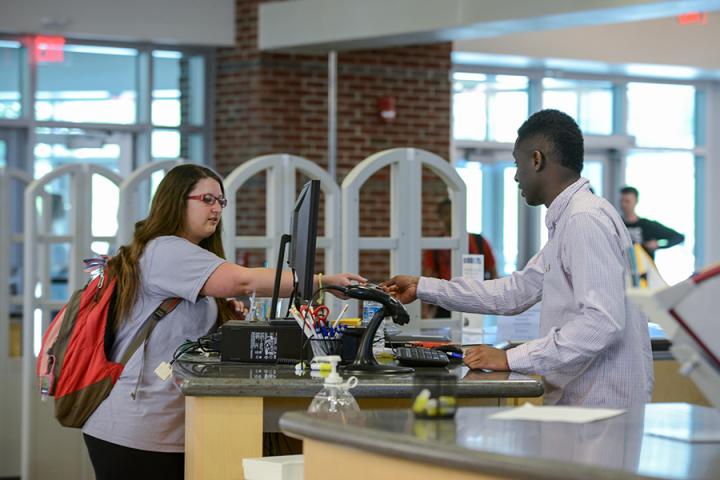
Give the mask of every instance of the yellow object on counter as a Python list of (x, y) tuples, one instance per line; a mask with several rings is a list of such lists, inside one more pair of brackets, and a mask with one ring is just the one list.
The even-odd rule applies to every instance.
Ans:
[(339, 321), (339, 325), (343, 325), (356, 327), (361, 326), (362, 320), (359, 318), (344, 318)]

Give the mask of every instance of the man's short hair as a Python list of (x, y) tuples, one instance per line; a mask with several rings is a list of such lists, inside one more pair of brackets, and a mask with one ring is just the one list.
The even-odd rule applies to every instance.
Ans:
[(518, 143), (528, 138), (536, 136), (542, 137), (551, 143), (562, 165), (580, 174), (583, 168), (584, 144), (583, 136), (576, 122), (568, 115), (558, 110), (546, 109), (537, 112), (528, 118), (518, 130)]
[(622, 188), (621, 187), (620, 193), (623, 194), (633, 194), (636, 198), (637, 200), (639, 197), (639, 193), (637, 189), (631, 186), (626, 186)]

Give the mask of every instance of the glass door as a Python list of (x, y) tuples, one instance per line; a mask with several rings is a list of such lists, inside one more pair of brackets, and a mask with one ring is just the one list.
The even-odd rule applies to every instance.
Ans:
[[(90, 163), (100, 165), (124, 176), (130, 173), (132, 165), (131, 155), (132, 147), (132, 135), (124, 132), (109, 132), (62, 128), (38, 128), (36, 132), (36, 141), (34, 152), (33, 176), (37, 179), (64, 165), (76, 163)], [(58, 240), (49, 245), (48, 258), (50, 273), (50, 301), (65, 301), (70, 293), (67, 289), (69, 266), (67, 260), (71, 245), (67, 240), (72, 234), (72, 217), (69, 212), (73, 207), (69, 176), (60, 176), (52, 181), (45, 189), (48, 199), (48, 231)], [(117, 234), (118, 188), (105, 178), (98, 175), (93, 175), (91, 184), (92, 232), (93, 237), (109, 237)], [(105, 254), (112, 253), (112, 247), (108, 241), (94, 241), (91, 246), (93, 254)]]
[(486, 150), (482, 149), (474, 150), (471, 149), (457, 153), (456, 169), (467, 185), (467, 232), (472, 233), (481, 233), (491, 246), (497, 265), (498, 276), (508, 275), (516, 270), (518, 257), (518, 236), (519, 210), (517, 185), (514, 180), (515, 170), (511, 149)]
[(0, 452), (0, 478), (18, 476), (20, 472), (21, 402), (21, 372), (23, 307), (22, 294), (23, 230), (22, 221), (24, 188), (30, 180), (29, 174), (17, 167), (22, 166), (23, 152), (22, 131), (15, 129), (0, 129), (0, 203), (2, 207), (0, 214), (0, 383), (4, 392), (0, 397), (0, 445), (4, 445)]
[(686, 279), (693, 273), (695, 266), (695, 252), (696, 184), (695, 157), (692, 152), (678, 151), (653, 151), (637, 150), (629, 153), (626, 160), (625, 183), (638, 189), (639, 195), (636, 212), (639, 217), (656, 221), (684, 235), (684, 242), (670, 248), (659, 248), (655, 253), (655, 262), (663, 279), (671, 285)]

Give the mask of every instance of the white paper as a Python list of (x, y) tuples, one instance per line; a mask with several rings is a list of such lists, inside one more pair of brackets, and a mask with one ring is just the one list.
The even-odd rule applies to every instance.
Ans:
[(162, 380), (165, 381), (169, 378), (172, 373), (172, 368), (170, 364), (166, 362), (161, 362), (154, 371), (157, 376)]
[(520, 314), (508, 316), (497, 316), (497, 329), (496, 342), (511, 341), (524, 341), (536, 339), (540, 336), (540, 323), (541, 301)]
[(521, 420), (570, 423), (587, 423), (614, 417), (622, 414), (626, 411), (622, 409), (588, 408), (582, 407), (558, 406), (535, 406), (526, 402), (523, 406), (503, 411), (489, 417), (490, 419), (499, 420)]

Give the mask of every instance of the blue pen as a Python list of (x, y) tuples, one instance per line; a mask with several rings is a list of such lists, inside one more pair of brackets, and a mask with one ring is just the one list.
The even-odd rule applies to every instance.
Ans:
[(327, 338), (328, 336), (328, 332), (325, 326), (321, 324), (320, 328), (322, 332), (323, 337)]
[(445, 352), (449, 357), (459, 359), (463, 359), (463, 354), (454, 352)]

